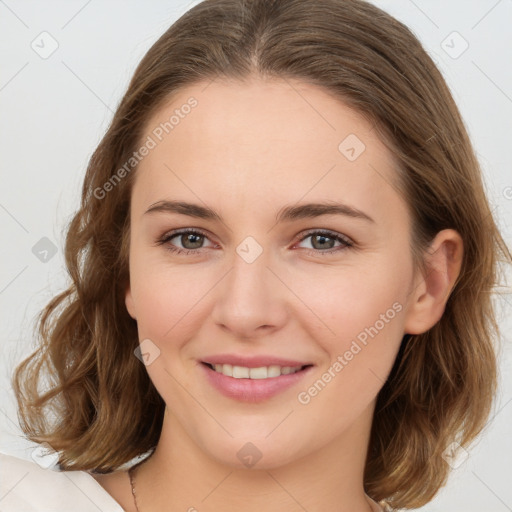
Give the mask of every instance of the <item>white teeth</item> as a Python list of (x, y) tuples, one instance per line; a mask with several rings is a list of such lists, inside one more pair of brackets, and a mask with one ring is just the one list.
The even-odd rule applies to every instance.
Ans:
[(248, 367), (233, 366), (233, 372), (232, 377), (237, 378), (249, 378), (250, 376), (250, 371)]
[(282, 367), (275, 365), (273, 365), (266, 367), (251, 368), (226, 364), (215, 364), (213, 366), (216, 372), (235, 378), (265, 379), (294, 373), (300, 370), (303, 366), (291, 367)]

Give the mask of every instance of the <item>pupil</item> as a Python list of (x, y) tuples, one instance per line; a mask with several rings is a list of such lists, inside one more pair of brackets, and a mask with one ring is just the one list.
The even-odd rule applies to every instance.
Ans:
[[(315, 247), (315, 243), (317, 239), (322, 239), (323, 242), (325, 242), (326, 238), (328, 241), (330, 238), (330, 237), (323, 235), (317, 235), (313, 237), (313, 244)], [(320, 243), (320, 248), (325, 247), (326, 245), (325, 243), (321, 244)], [(316, 246), (315, 248), (317, 248)]]
[[(200, 247), (200, 246), (202, 235), (192, 234), (187, 234), (189, 235), (184, 235), (184, 236), (186, 243), (184, 243), (183, 242), (184, 247), (191, 248), (196, 248)], [(185, 244), (189, 242), (193, 243), (192, 244), (192, 245), (197, 244), (193, 247), (187, 247), (187, 245)], [(195, 243), (194, 238), (197, 239)]]

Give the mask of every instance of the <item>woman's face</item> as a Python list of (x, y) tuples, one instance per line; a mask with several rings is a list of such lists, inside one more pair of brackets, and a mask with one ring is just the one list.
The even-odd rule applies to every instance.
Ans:
[[(241, 448), (262, 455), (260, 467), (287, 463), (336, 441), (364, 415), (372, 414), (376, 396), (388, 376), (404, 334), (411, 331), (414, 320), (411, 305), (417, 285), (410, 252), (410, 218), (406, 205), (393, 186), (396, 173), (394, 159), (365, 119), (317, 87), (294, 81), (264, 81), (255, 79), (246, 84), (216, 81), (197, 84), (185, 89), (151, 119), (145, 134), (131, 200), (130, 282), (125, 305), (136, 320), (148, 373), (174, 420), (204, 453), (229, 465), (242, 465)], [(291, 376), (283, 366), (309, 366)], [(208, 362), (239, 367), (218, 367), (226, 376), (206, 366)]]

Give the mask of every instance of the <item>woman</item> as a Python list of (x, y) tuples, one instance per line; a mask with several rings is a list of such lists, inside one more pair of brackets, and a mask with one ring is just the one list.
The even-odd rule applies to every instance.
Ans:
[[(430, 501), (446, 480), (454, 447), (468, 447), (485, 426), (496, 390), (495, 322), (491, 296), (500, 258), (510, 264), (512, 257), (497, 228), (484, 192), (479, 166), (459, 112), (440, 73), (412, 33), (395, 19), (365, 1), (261, 1), (209, 0), (195, 6), (170, 27), (141, 60), (108, 131), (90, 160), (84, 183), (81, 206), (70, 225), (66, 242), (66, 260), (73, 284), (49, 304), (40, 319), (41, 348), (19, 365), (12, 381), (18, 398), (21, 425), (29, 439), (58, 451), (59, 473), (38, 468), (35, 482), (45, 488), (63, 486), (60, 495), (80, 506), (70, 494), (81, 488), (84, 511), (93, 502), (104, 510), (151, 511), (310, 510), (363, 511), (419, 507)], [(49, 373), (55, 381), (47, 390), (38, 389), (37, 382)], [(10, 466), (24, 471), (29, 463), (8, 459)], [(17, 485), (11, 499), (27, 499)]]

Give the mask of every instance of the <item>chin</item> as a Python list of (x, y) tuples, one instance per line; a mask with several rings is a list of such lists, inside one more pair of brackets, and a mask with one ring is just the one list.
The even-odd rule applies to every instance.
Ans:
[(246, 435), (242, 438), (230, 438), (228, 442), (220, 443), (216, 443), (215, 446), (207, 447), (208, 453), (218, 462), (237, 470), (272, 470), (287, 465), (300, 458), (305, 454), (298, 452), (297, 447), (290, 437), (288, 437), (288, 443), (283, 443), (281, 439), (270, 440), (271, 435), (269, 438)]

